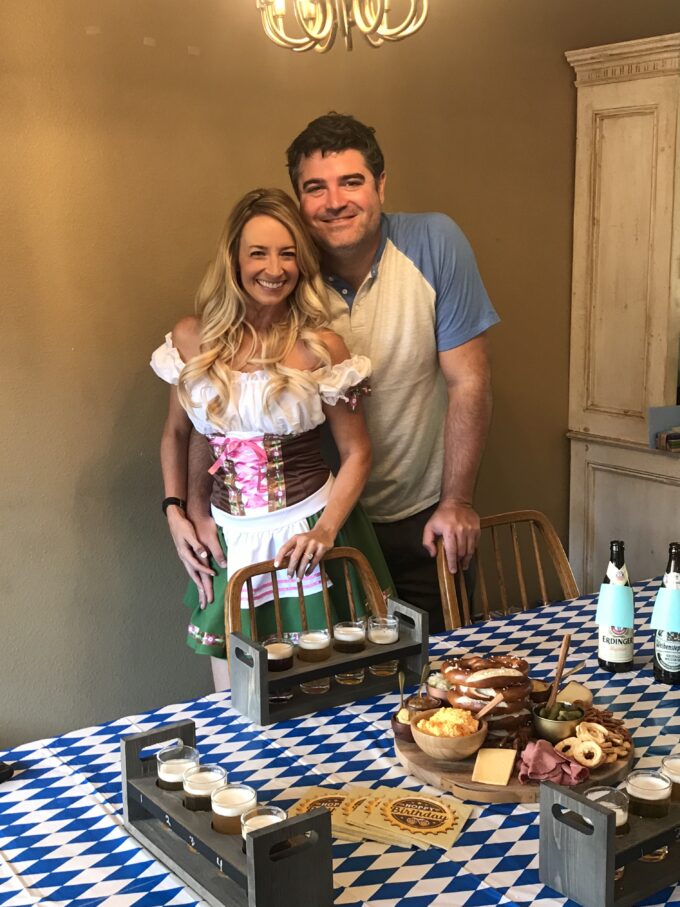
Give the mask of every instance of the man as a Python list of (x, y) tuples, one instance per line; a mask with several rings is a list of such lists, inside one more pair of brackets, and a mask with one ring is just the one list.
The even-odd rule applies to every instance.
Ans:
[[(468, 567), (479, 537), (479, 518), (472, 505), (474, 486), (489, 427), (491, 408), (490, 371), (486, 330), (499, 320), (485, 292), (470, 245), (454, 222), (442, 214), (382, 214), (385, 183), (384, 160), (373, 130), (350, 116), (331, 113), (313, 120), (288, 148), (288, 169), (302, 214), (320, 250), (333, 314), (333, 325), (353, 353), (369, 356), (373, 365), (372, 396), (365, 400), (365, 414), (373, 449), (373, 470), (361, 500), (374, 525), (400, 597), (428, 611), (432, 633), (444, 628), (435, 564), (436, 538), (442, 536), (450, 571)], [(222, 562), (205, 510), (195, 515), (197, 555), (206, 558), (201, 542)], [(193, 556), (192, 568), (210, 597), (208, 567)]]

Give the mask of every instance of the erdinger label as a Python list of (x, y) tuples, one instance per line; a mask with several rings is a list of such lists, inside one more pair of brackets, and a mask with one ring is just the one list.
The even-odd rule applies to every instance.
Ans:
[(611, 627), (600, 627), (599, 636), (598, 657), (605, 662), (624, 663), (632, 661), (634, 649), (634, 632), (632, 628), (609, 626)]
[(382, 806), (382, 812), (385, 819), (391, 824), (406, 831), (417, 832), (421, 834), (440, 834), (450, 831), (457, 823), (457, 817), (438, 800), (420, 796), (408, 795), (384, 802)]

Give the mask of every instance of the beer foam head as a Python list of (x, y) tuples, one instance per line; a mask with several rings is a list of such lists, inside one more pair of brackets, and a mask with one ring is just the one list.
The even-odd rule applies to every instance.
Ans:
[(186, 793), (198, 796), (208, 796), (218, 786), (224, 783), (226, 773), (217, 767), (196, 771), (188, 770), (183, 779), (183, 788)]
[(282, 660), (292, 656), (294, 648), (292, 644), (284, 642), (274, 642), (265, 644), (268, 660)]
[(597, 788), (585, 793), (586, 798), (596, 802), (601, 806), (615, 813), (615, 823), (617, 828), (626, 824), (628, 817), (628, 807), (623, 804), (628, 802), (625, 794), (621, 797), (622, 803), (612, 802), (612, 793), (605, 789)]
[(170, 782), (177, 782), (181, 781), (184, 774), (189, 768), (197, 764), (197, 760), (181, 758), (171, 759), (158, 762), (158, 777), (163, 780)]
[(680, 754), (667, 757), (663, 760), (662, 767), (662, 772), (673, 782), (677, 784), (680, 783)]
[(327, 631), (312, 631), (300, 634), (299, 641), (299, 647), (306, 649), (323, 649), (329, 645), (330, 639)]
[(637, 776), (629, 776), (626, 780), (626, 789), (629, 795), (637, 797), (638, 799), (651, 801), (662, 800), (669, 796), (670, 789), (670, 785), (669, 781), (658, 775), (646, 774), (642, 774)]
[(274, 814), (259, 814), (251, 817), (243, 826), (243, 838), (249, 832), (274, 824), (278, 823), (282, 821), (282, 817)]
[(362, 627), (348, 626), (338, 626), (334, 628), (333, 634), (335, 639), (346, 642), (359, 642), (365, 638), (365, 632)]
[(368, 633), (369, 639), (376, 644), (388, 644), (398, 641), (398, 632), (396, 628), (386, 627), (370, 627)]
[(256, 795), (254, 791), (246, 787), (225, 787), (214, 792), (211, 802), (213, 811), (218, 814), (229, 817), (239, 816), (256, 804)]

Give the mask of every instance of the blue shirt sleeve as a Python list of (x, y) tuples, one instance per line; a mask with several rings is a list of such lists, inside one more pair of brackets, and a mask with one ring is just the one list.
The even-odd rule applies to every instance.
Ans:
[(499, 318), (484, 287), (471, 246), (460, 228), (448, 216), (441, 214), (427, 215), (427, 231), (430, 261), (423, 260), (423, 273), (436, 292), (436, 343), (439, 352), (454, 348), (467, 342), (498, 322)]

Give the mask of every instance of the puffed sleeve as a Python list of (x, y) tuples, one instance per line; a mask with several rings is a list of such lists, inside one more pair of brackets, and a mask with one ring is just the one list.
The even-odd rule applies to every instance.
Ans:
[(168, 333), (165, 337), (165, 342), (153, 352), (150, 363), (151, 367), (158, 377), (170, 384), (177, 385), (180, 374), (185, 364), (182, 360), (177, 349), (174, 346), (172, 340), (172, 334)]
[(346, 401), (352, 410), (356, 409), (360, 396), (370, 395), (371, 391), (368, 378), (371, 373), (371, 363), (368, 357), (357, 355), (333, 366), (319, 378), (319, 389), (322, 401), (329, 405), (336, 405), (339, 400)]

